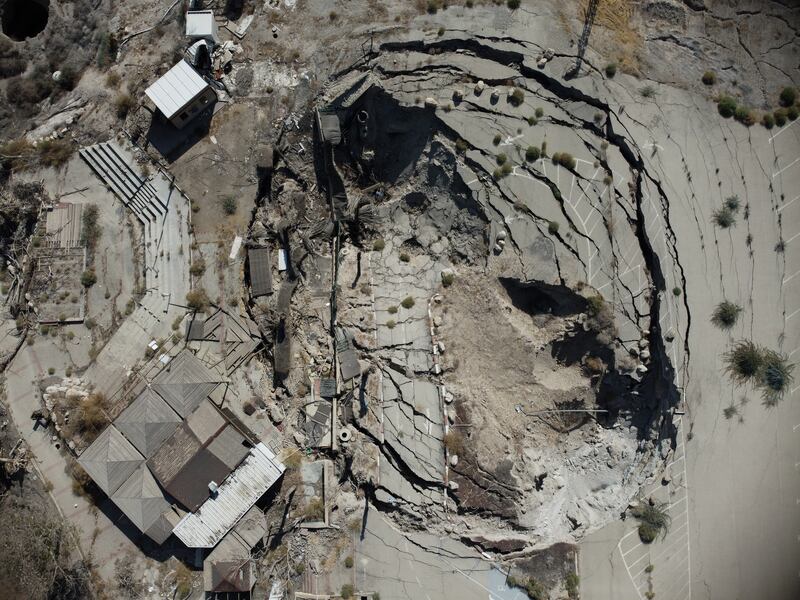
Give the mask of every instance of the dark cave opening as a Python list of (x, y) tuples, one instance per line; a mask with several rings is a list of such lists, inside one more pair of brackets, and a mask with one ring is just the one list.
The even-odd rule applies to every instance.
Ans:
[(36, 36), (44, 30), (47, 25), (49, 16), (49, 0), (8, 0), (3, 8), (2, 17), (2, 29), (4, 34), (16, 41), (21, 41)]

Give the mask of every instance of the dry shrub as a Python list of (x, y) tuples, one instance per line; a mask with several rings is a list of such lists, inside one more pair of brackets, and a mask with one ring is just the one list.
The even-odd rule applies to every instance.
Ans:
[(69, 141), (65, 140), (56, 139), (54, 140), (46, 140), (39, 143), (36, 148), (40, 164), (49, 167), (59, 167), (65, 164), (71, 157), (74, 152), (74, 146)]
[(604, 362), (598, 357), (592, 356), (588, 356), (585, 360), (585, 364), (586, 370), (590, 373), (595, 374), (599, 374), (603, 372), (605, 368)]
[(303, 514), (306, 521), (320, 521), (324, 519), (325, 511), (324, 503), (322, 499), (318, 497), (314, 497), (308, 501), (304, 510)]
[[(634, 7), (630, 0), (605, 0), (599, 3), (594, 23), (595, 27), (599, 26), (609, 30), (612, 34), (616, 54), (618, 58), (617, 63), (618, 67), (625, 73), (639, 75), (639, 53), (643, 46), (642, 36), (632, 23)], [(578, 14), (582, 17), (586, 14), (590, 0), (581, 0)]]
[(72, 433), (80, 435), (85, 440), (90, 442), (94, 440), (109, 422), (106, 413), (108, 402), (104, 394), (98, 392), (94, 392), (83, 400), (78, 402), (77, 406), (72, 411), (69, 426)]
[(462, 455), (465, 449), (463, 434), (455, 430), (450, 430), (444, 437), (444, 444), (449, 454)]

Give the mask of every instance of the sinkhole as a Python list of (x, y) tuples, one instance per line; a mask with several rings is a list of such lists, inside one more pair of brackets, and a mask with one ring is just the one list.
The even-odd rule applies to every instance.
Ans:
[(22, 41), (36, 36), (44, 30), (48, 22), (50, 0), (7, 0), (3, 9), (1, 20), (3, 33), (15, 41)]

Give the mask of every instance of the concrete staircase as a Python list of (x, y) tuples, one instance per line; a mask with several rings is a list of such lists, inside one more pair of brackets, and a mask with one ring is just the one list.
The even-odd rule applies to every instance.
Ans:
[(79, 154), (113, 192), (137, 217), (146, 226), (162, 219), (167, 210), (166, 205), (148, 179), (144, 178), (130, 164), (129, 160), (124, 157), (123, 152), (114, 142), (105, 142), (80, 149)]

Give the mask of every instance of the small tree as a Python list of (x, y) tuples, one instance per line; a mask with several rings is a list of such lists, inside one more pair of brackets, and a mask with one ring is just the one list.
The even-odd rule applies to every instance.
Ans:
[(611, 62), (613, 63), (608, 63), (605, 67), (605, 73), (608, 78), (611, 79), (615, 77), (617, 71), (617, 67), (616, 63)]
[(537, 161), (540, 157), (540, 149), (536, 146), (529, 146), (526, 151), (525, 157), (528, 162), (533, 162)]
[(511, 95), (509, 100), (513, 106), (519, 106), (523, 103), (525, 98), (525, 94), (523, 90), (519, 88), (515, 88)]

